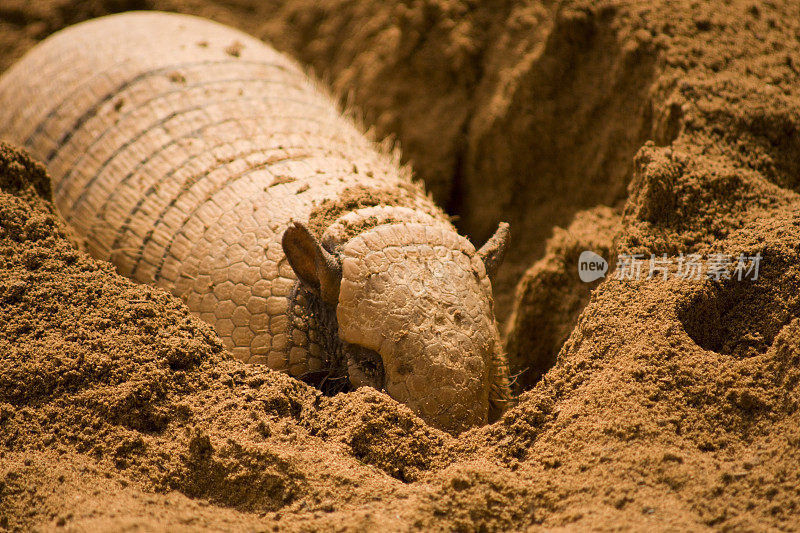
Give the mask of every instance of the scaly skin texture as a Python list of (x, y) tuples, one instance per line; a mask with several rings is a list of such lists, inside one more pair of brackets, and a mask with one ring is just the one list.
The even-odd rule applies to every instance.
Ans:
[(499, 352), (500, 347), (491, 307), (491, 288), (482, 262), (469, 242), (442, 224), (401, 223), (379, 226), (352, 239), (343, 248), (343, 278), (337, 315), (342, 339), (378, 352), (382, 357), (386, 378), (384, 385), (388, 393), (396, 398), (408, 398), (407, 402), (426, 419), (439, 421), (460, 420), (466, 426), (480, 423), (488, 418), (489, 390), (484, 386), (492, 377), (491, 359), (485, 356)]
[[(239, 31), (193, 17), (149, 12), (104, 17), (63, 30), (40, 44), (0, 78), (0, 136), (22, 146), (49, 166), (56, 205), (95, 257), (111, 261), (123, 275), (170, 290), (212, 326), (237, 358), (271, 367), (318, 384), (344, 379), (354, 386), (367, 384), (382, 388), (435, 425), (455, 432), (485, 421), (502, 410), (507, 399), (507, 372), (493, 316), (491, 286), (480, 255), (393, 159), (379, 152), (290, 59)], [(287, 258), (281, 238), (292, 220), (307, 222), (312, 245), (319, 238), (342, 275), (341, 290), (322, 295), (319, 288), (300, 281)]]

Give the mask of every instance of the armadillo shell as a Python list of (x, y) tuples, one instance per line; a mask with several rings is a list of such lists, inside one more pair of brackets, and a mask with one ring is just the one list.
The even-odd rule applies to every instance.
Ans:
[[(195, 17), (153, 12), (139, 12), (100, 18), (62, 30), (39, 44), (0, 78), (0, 137), (22, 146), (47, 165), (53, 180), (54, 199), (61, 214), (76, 230), (93, 256), (111, 261), (121, 273), (136, 280), (164, 287), (183, 299), (192, 311), (214, 326), (228, 348), (241, 360), (264, 363), (297, 376), (324, 368), (326, 358), (302, 330), (288, 327), (287, 300), (297, 281), (281, 250), (280, 236), (291, 219), (307, 220), (313, 205), (353, 187), (395, 188), (410, 181), (397, 165), (379, 152), (292, 60), (242, 32)], [(418, 202), (425, 211), (439, 212), (420, 191)]]

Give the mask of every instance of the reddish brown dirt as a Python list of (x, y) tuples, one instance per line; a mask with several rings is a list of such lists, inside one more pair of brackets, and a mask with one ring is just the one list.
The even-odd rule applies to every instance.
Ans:
[[(190, 317), (180, 303), (159, 291), (134, 285), (73, 249), (50, 203), (45, 170), (6, 146), (0, 153), (0, 529), (116, 530), (141, 524), (146, 530), (381, 529), (464, 530), (537, 528), (795, 530), (800, 520), (800, 129), (800, 16), (795, 2), (583, 2), (483, 3), (437, 0), (408, 3), (328, 0), (279, 2), (184, 0), (7, 2), (0, 4), (0, 68), (5, 68), (38, 40), (69, 23), (120, 9), (159, 7), (210, 16), (264, 37), (308, 63), (341, 94), (347, 94), (379, 136), (395, 134), (418, 172), (469, 234), (482, 240), (500, 219), (510, 219), (517, 243), (497, 290), (501, 308), (512, 309), (514, 282), (530, 267), (518, 289), (510, 340), (517, 371), (555, 355), (555, 364), (501, 421), (454, 438), (429, 428), (385, 395), (364, 391), (328, 398), (288, 377), (230, 360), (208, 327)], [(603, 281), (590, 292), (576, 279), (575, 253), (585, 248), (608, 253), (761, 253), (765, 259), (757, 281)], [(606, 208), (573, 215), (600, 203), (617, 210), (620, 221)], [(562, 224), (538, 265), (553, 225)]]
[(602, 278), (585, 284), (576, 273), (580, 254), (586, 250), (592, 251), (605, 258), (611, 258), (614, 251), (614, 239), (620, 230), (620, 215), (609, 207), (600, 207), (578, 213), (567, 229), (555, 228), (554, 235), (547, 243), (545, 256), (526, 271), (517, 285), (515, 312), (508, 322), (506, 347), (509, 363), (517, 375), (514, 381), (517, 391), (531, 389), (552, 366), (561, 348), (575, 326), (579, 315), (589, 301), (592, 291), (602, 282)]

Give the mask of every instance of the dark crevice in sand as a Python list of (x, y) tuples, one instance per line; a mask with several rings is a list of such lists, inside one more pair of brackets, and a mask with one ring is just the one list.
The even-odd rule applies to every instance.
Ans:
[(495, 284), (500, 317), (505, 318), (509, 313), (516, 283), (526, 268), (543, 254), (545, 241), (551, 234), (554, 226), (567, 226), (578, 211), (600, 205), (621, 207), (633, 169), (632, 160), (635, 153), (652, 134), (652, 102), (648, 93), (656, 75), (657, 47), (648, 39), (622, 39), (614, 26), (616, 11), (613, 7), (584, 10), (564, 7), (556, 11), (552, 25), (538, 51), (522, 58), (514, 70), (513, 91), (504, 97), (502, 112), (484, 110), (498, 94), (490, 94), (485, 104), (475, 106), (479, 113), (471, 118), (463, 194), (467, 200), (461, 208), (460, 228), (479, 240), (490, 235), (496, 220), (501, 218), (510, 222), (513, 233), (522, 237), (513, 242), (506, 260), (507, 264)]

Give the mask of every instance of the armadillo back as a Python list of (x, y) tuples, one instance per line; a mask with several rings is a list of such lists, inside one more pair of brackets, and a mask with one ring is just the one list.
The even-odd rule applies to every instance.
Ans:
[(163, 286), (185, 300), (191, 309), (214, 326), (229, 348), (241, 359), (262, 362), (298, 375), (325, 364), (304, 349), (309, 339), (287, 337), (287, 300), (296, 279), (281, 250), (280, 236), (290, 219), (306, 220), (314, 204), (356, 185), (391, 188), (406, 180), (394, 165), (385, 159), (288, 58), (241, 32), (195, 17), (143, 11), (97, 19), (62, 30), (36, 47), (0, 78), (0, 137), (21, 145), (46, 164), (53, 178), (54, 201), (65, 219), (76, 228), (95, 257), (112, 261), (121, 273), (139, 281)]

